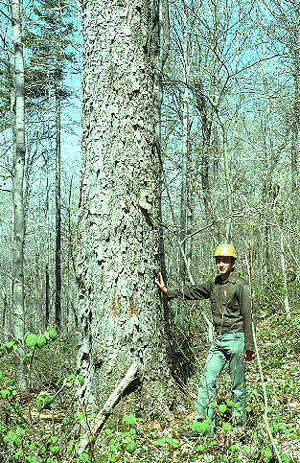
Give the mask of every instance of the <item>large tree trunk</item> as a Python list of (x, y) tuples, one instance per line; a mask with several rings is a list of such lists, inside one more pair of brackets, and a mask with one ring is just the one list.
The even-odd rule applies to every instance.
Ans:
[(82, 329), (82, 340), (79, 357), (79, 366), (86, 381), (80, 392), (85, 405), (93, 403), (103, 404), (133, 362), (139, 362), (139, 379), (141, 387), (135, 397), (141, 407), (149, 411), (166, 411), (174, 400), (173, 382), (168, 369), (164, 344), (165, 337), (160, 297), (154, 281), (159, 267), (159, 232), (158, 195), (159, 169), (155, 146), (155, 130), (156, 114), (153, 94), (154, 76), (149, 53), (149, 34), (152, 29), (149, 3), (140, 0), (113, 2), (109, 0), (89, 0), (84, 4), (83, 19), (84, 41), (84, 132), (83, 136), (84, 164), (82, 175), (81, 204), (79, 223), (81, 251), (77, 269), (80, 294), (80, 325)]

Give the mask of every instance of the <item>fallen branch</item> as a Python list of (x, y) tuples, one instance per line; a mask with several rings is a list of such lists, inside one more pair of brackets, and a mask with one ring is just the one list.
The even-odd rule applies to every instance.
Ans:
[(111, 414), (113, 408), (122, 394), (132, 381), (134, 380), (138, 370), (138, 363), (134, 362), (129, 369), (125, 376), (110, 396), (104, 405), (104, 407), (100, 410), (87, 434), (81, 439), (79, 446), (80, 452), (83, 452), (89, 444), (91, 439), (102, 427), (107, 419)]
[(30, 414), (34, 421), (38, 421), (37, 422), (42, 420), (49, 421), (57, 421), (62, 422), (65, 417), (65, 413), (58, 412), (56, 413), (44, 413), (36, 412), (33, 410), (31, 410)]

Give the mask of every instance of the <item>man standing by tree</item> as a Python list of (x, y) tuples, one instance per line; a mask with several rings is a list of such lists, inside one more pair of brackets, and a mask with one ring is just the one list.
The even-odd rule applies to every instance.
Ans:
[[(218, 276), (201, 285), (196, 285), (191, 287), (168, 290), (165, 285), (161, 273), (157, 282), (161, 291), (170, 299), (181, 297), (188, 300), (210, 299), (215, 332), (215, 338), (208, 355), (200, 381), (195, 418), (194, 431), (181, 433), (183, 437), (198, 437), (200, 429), (207, 436), (213, 436), (215, 424), (215, 410), (212, 405), (215, 399), (217, 390), (216, 385), (218, 376), (228, 360), (231, 379), (231, 386), (234, 404), (232, 420), (235, 428), (241, 428), (246, 422), (245, 360), (250, 361), (254, 359), (254, 344), (252, 328), (251, 298), (249, 288), (245, 280), (238, 276), (235, 271), (236, 252), (232, 245), (222, 244), (217, 247), (214, 255), (218, 272)], [(201, 426), (197, 425), (198, 421), (202, 422)]]

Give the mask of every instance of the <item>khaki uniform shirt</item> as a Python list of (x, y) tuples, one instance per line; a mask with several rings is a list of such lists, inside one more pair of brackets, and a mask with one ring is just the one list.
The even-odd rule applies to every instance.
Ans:
[(215, 331), (217, 335), (233, 332), (244, 332), (245, 336), (245, 349), (251, 351), (255, 351), (253, 338), (252, 325), (251, 297), (249, 287), (245, 280), (239, 276), (233, 271), (224, 282), (219, 274), (216, 278), (208, 280), (205, 284), (168, 290), (167, 296), (169, 300), (176, 297), (180, 297), (187, 300), (193, 300), (210, 299), (213, 321), (215, 327)]

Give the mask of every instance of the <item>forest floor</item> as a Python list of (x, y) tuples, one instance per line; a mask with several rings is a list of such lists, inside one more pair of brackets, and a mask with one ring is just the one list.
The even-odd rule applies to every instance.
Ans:
[[(266, 314), (258, 320), (257, 334), (265, 391), (264, 397), (261, 377), (257, 360), (247, 364), (247, 384), (248, 418), (246, 428), (238, 435), (231, 431), (230, 416), (231, 402), (229, 376), (227, 371), (221, 374), (217, 404), (217, 425), (215, 437), (210, 439), (201, 436), (197, 439), (188, 440), (180, 438), (180, 431), (190, 429), (197, 390), (198, 377), (206, 355), (201, 355), (196, 374), (185, 383), (186, 402), (180, 411), (173, 411), (170, 416), (147, 421), (133, 411), (128, 415), (122, 415), (122, 408), (118, 406), (99, 434), (91, 452), (76, 455), (76, 447), (82, 414), (77, 412), (75, 391), (79, 380), (72, 372), (75, 366), (69, 358), (75, 358), (73, 341), (53, 344), (48, 352), (36, 351), (35, 365), (40, 381), (44, 380), (43, 390), (33, 386), (36, 382), (33, 376), (30, 394), (13, 391), (4, 362), (0, 376), (2, 383), (0, 405), (0, 463), (20, 462), (51, 463), (90, 461), (101, 463), (119, 462), (126, 463), (152, 462), (173, 463), (198, 463), (202, 462), (253, 463), (300, 463), (300, 364), (299, 360), (300, 348), (299, 328), (300, 324), (300, 314), (294, 312), (289, 320), (284, 314)], [(269, 435), (264, 418), (266, 401), (267, 397), (267, 415), (271, 435)], [(47, 401), (50, 396), (49, 405), (38, 410), (40, 404)]]
[[(228, 372), (224, 371), (220, 378), (217, 412), (217, 424), (215, 436), (212, 440), (201, 436), (197, 439), (180, 439), (180, 432), (189, 428), (193, 419), (193, 412), (197, 389), (197, 374), (193, 377), (187, 386), (190, 413), (173, 413), (173, 420), (160, 419), (149, 422), (137, 419), (132, 427), (130, 415), (110, 422), (100, 434), (95, 450), (96, 462), (133, 462), (198, 463), (202, 462), (255, 463), (274, 463), (280, 461), (287, 463), (300, 463), (300, 364), (299, 360), (300, 348), (300, 339), (299, 335), (300, 317), (299, 313), (293, 313), (290, 319), (278, 314), (266, 315), (258, 321), (257, 336), (265, 390), (264, 396), (260, 371), (257, 360), (247, 364), (247, 387), (248, 417), (247, 424), (241, 433), (237, 434), (230, 429), (230, 385)], [(267, 417), (269, 428), (268, 432), (263, 414)], [(202, 355), (203, 360), (199, 365), (199, 370), (206, 357)], [(267, 416), (265, 412), (267, 405)]]

